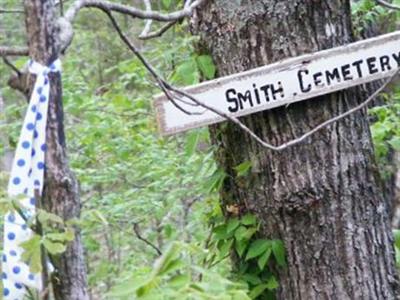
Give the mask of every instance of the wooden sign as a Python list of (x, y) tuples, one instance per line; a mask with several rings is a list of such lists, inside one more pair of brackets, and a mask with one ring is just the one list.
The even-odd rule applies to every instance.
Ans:
[[(285, 60), (259, 68), (210, 81), (183, 89), (200, 101), (227, 114), (237, 117), (311, 98), (391, 76), (400, 68), (400, 31), (397, 32), (358, 42), (344, 46)], [(189, 115), (180, 110), (163, 95), (156, 97), (155, 106), (160, 130), (163, 135), (169, 135), (195, 128), (220, 122), (226, 119), (199, 106), (191, 105), (190, 99), (184, 99), (185, 103), (177, 101), (180, 106), (186, 110), (195, 114)]]

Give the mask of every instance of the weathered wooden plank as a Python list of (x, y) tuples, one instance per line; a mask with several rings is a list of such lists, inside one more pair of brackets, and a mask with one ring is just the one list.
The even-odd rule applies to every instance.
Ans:
[[(307, 99), (391, 76), (400, 68), (400, 30), (393, 33), (335, 48), (284, 60), (276, 63), (233, 75), (202, 83), (198, 85), (183, 89), (202, 102), (232, 116), (238, 117)], [(163, 135), (169, 135), (195, 128), (224, 121), (220, 116), (203, 108), (178, 102), (185, 110), (202, 114), (190, 115), (186, 114), (177, 108), (163, 95), (156, 96), (155, 107), (160, 130)], [(191, 101), (185, 98), (185, 102)]]

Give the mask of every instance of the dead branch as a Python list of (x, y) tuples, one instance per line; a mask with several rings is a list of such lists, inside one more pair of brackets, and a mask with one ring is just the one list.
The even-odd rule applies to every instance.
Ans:
[(23, 14), (24, 12), (24, 10), (14, 9), (4, 9), (0, 8), (0, 14)]
[[(150, 19), (148, 20), (147, 20), (144, 28), (142, 32), (139, 37), (148, 35), (149, 31), (151, 30), (151, 26), (153, 21), (154, 20)], [(150, 0), (143, 0), (146, 8), (146, 12), (147, 11), (149, 12), (153, 10), (152, 9)]]
[(0, 46), (0, 56), (27, 56), (29, 55), (29, 51), (27, 47), (14, 47), (4, 46)]
[(15, 72), (18, 77), (22, 75), (21, 71), (5, 56), (2, 56), (3, 62)]
[(155, 250), (160, 257), (162, 254), (161, 250), (156, 246), (148, 240), (142, 236), (140, 232), (140, 228), (138, 223), (134, 223), (133, 226), (133, 228), (134, 232), (138, 239), (142, 241)]
[(139, 39), (144, 40), (146, 40), (162, 36), (162, 35), (177, 23), (179, 21), (172, 21), (165, 24), (165, 25), (158, 30), (151, 32), (146, 33), (148, 34), (143, 34), (143, 31), (142, 33), (139, 37)]
[(384, 0), (376, 0), (376, 2), (377, 4), (389, 9), (398, 10), (400, 10), (400, 6), (390, 3)]
[(187, 17), (191, 16), (193, 10), (206, 2), (208, 0), (197, 0), (188, 6), (186, 6), (181, 10), (166, 14), (158, 12), (138, 9), (134, 7), (122, 4), (101, 0), (76, 0), (74, 4), (69, 8), (65, 14), (65, 18), (69, 21), (72, 22), (81, 8), (96, 8), (112, 12), (116, 12), (130, 16), (136, 18), (148, 20), (150, 19), (162, 22), (169, 22), (181, 19)]

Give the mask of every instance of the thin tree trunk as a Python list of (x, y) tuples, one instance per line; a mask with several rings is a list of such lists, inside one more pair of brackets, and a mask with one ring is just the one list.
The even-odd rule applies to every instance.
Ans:
[[(277, 295), (278, 299), (290, 300), (337, 299), (394, 299), (398, 297), (398, 284), (394, 256), (393, 243), (386, 203), (383, 198), (381, 185), (374, 158), (366, 111), (361, 111), (315, 134), (304, 143), (281, 152), (267, 151), (232, 124), (223, 124), (210, 127), (213, 143), (218, 146), (215, 158), (228, 175), (221, 192), (222, 207), (234, 204), (257, 215), (262, 224), (261, 231), (263, 237), (283, 239), (287, 252), (288, 267), (277, 269), (280, 285)], [(248, 0), (244, 1), (214, 0), (198, 12), (193, 27), (200, 35), (203, 46), (212, 54), (220, 76), (231, 74), (270, 63), (285, 58), (345, 44), (353, 41), (349, 1), (341, 0), (318, 1), (302, 0)], [(366, 97), (366, 93), (357, 88), (344, 91), (241, 118), (244, 123), (270, 143), (279, 144), (299, 136), (318, 124), (353, 107)], [(252, 163), (252, 169), (247, 177), (236, 178), (234, 167), (249, 159)]]
[[(11, 168), (12, 160), (12, 151), (10, 151), (9, 147), (8, 138), (7, 134), (4, 134), (0, 135), (0, 142), (3, 148), (3, 154), (0, 158), (0, 172), (4, 171), (8, 172)], [(2, 96), (0, 93), (0, 125), (5, 125), (7, 121), (6, 121), (4, 113), (5, 111), (5, 104)]]
[[(78, 185), (76, 180), (69, 168), (65, 148), (66, 150), (63, 122), (62, 91), (61, 75), (50, 73), (51, 86), (49, 108), (49, 115), (47, 127), (47, 141), (45, 187), (43, 198), (43, 205), (49, 212), (59, 215), (65, 220), (79, 218), (81, 205), (78, 190)], [(30, 55), (35, 60), (44, 65), (48, 65), (58, 58), (60, 50), (57, 33), (55, 9), (54, 0), (25, 0), (24, 4), (26, 15), (26, 25)], [(88, 300), (86, 270), (80, 233), (77, 228), (74, 241), (68, 246), (67, 250), (55, 263), (55, 270), (52, 281), (55, 298), (59, 300)]]

